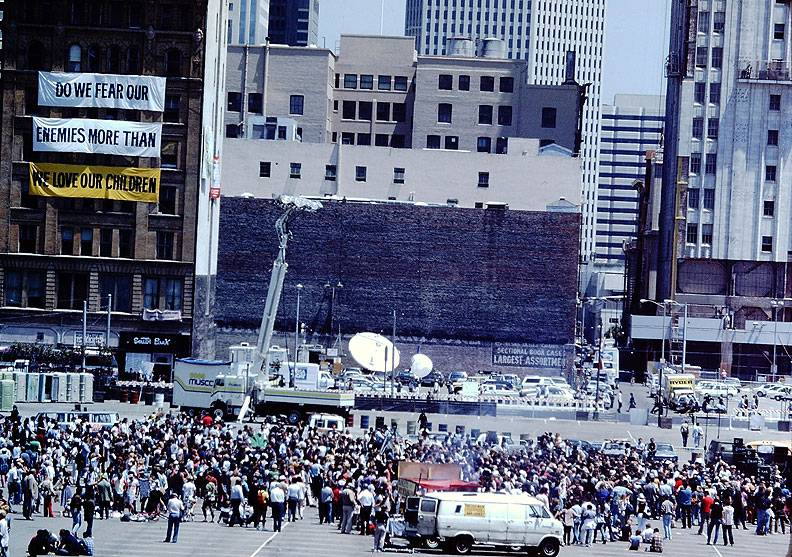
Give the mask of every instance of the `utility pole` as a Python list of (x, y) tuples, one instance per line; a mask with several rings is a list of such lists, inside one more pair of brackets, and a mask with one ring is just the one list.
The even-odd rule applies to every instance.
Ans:
[(83, 310), (82, 333), (82, 340), (81, 344), (82, 352), (82, 364), (81, 371), (85, 372), (86, 358), (86, 352), (87, 330), (87, 300), (83, 300)]
[(602, 356), (603, 343), (602, 338), (603, 333), (602, 328), (602, 322), (600, 317), (599, 328), (599, 347), (596, 384), (595, 403), (593, 418), (596, 422), (599, 418), (599, 407), (600, 381), (600, 374), (604, 367)]

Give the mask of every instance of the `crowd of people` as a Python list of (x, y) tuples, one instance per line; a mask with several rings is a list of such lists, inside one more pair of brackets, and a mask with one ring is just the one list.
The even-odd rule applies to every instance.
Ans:
[(8, 499), (0, 502), (0, 548), (8, 548), (10, 515), (19, 511), (25, 519), (61, 515), (71, 517), (72, 528), (53, 535), (43, 528), (28, 544), (29, 554), (92, 555), (94, 520), (167, 521), (166, 542), (178, 543), (180, 524), (186, 520), (204, 520), (235, 527), (280, 530), (283, 522), (301, 520), (307, 505), (317, 505), (319, 520), (347, 534), (373, 535), (373, 550), (383, 549), (388, 518), (403, 507), (396, 485), (399, 460), (459, 464), (464, 480), (478, 482), (480, 490), (531, 494), (542, 500), (564, 525), (564, 544), (622, 543), (662, 552), (663, 540), (671, 540), (673, 523), (684, 529), (695, 528), (712, 543), (735, 543), (733, 532), (750, 524), (757, 536), (786, 531), (790, 516), (791, 494), (778, 466), (763, 478), (747, 476), (722, 460), (713, 464), (657, 462), (651, 458), (651, 445), (639, 441), (618, 458), (584, 451), (582, 447), (551, 433), (540, 433), (515, 450), (450, 433), (408, 439), (392, 432), (370, 430), (361, 435), (286, 425), (272, 421), (228, 426), (207, 415), (156, 414), (142, 420), (123, 420), (109, 429), (94, 429), (77, 421), (63, 430), (53, 420), (22, 418), (16, 413), (0, 422), (0, 483), (7, 489)]

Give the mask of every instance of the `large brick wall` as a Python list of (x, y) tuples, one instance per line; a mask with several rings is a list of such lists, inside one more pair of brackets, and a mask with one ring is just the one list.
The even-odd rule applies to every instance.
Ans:
[[(343, 334), (365, 331), (391, 331), (393, 309), (398, 310), (397, 336), (430, 339), (559, 344), (573, 342), (580, 218), (578, 214), (425, 207), (401, 205), (325, 202), (322, 210), (314, 214), (298, 214), (290, 226), (293, 233), (287, 256), (289, 267), (276, 325), (279, 330), (294, 331), (296, 284), (304, 284), (301, 296), (301, 320), (317, 342), (330, 331), (330, 310), (332, 293), (324, 284), (344, 284), (336, 293), (334, 333), (340, 324)], [(282, 211), (274, 201), (261, 199), (223, 198), (221, 208), (219, 259), (216, 314), (219, 327), (251, 329), (258, 327), (278, 242), (273, 223)]]

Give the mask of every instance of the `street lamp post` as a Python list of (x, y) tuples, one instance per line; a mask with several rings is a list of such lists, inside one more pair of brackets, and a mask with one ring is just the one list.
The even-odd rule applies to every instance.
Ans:
[(663, 329), (661, 355), (661, 361), (658, 384), (656, 399), (656, 404), (658, 411), (658, 427), (661, 427), (662, 413), (663, 404), (662, 395), (663, 379), (665, 363), (665, 350), (666, 332), (667, 328), (666, 324), (667, 314), (667, 306), (665, 303), (661, 304), (653, 300), (645, 299), (641, 299), (640, 303), (651, 303), (663, 309), (663, 321), (662, 325)]
[[(335, 299), (336, 295), (336, 289), (342, 289), (344, 285), (339, 280), (337, 284), (333, 286), (328, 281), (325, 285), (325, 289), (331, 289), (331, 296), (330, 319), (330, 339), (333, 339), (334, 329)], [(339, 332), (337, 342), (340, 342), (340, 324), (339, 327)]]
[(777, 312), (778, 308), (783, 306), (783, 300), (775, 299), (771, 299), (772, 314), (774, 323), (773, 346), (773, 350), (772, 365), (771, 374), (774, 380), (777, 373), (777, 325), (778, 321), (777, 316)]

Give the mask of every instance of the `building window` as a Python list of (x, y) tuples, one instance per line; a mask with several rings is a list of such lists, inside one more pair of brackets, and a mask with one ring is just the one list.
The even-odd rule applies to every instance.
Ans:
[(393, 170), (393, 184), (405, 184), (405, 168), (395, 167)]
[(499, 137), (496, 141), (496, 154), (508, 154), (508, 137)]
[(767, 135), (767, 144), (770, 146), (778, 146), (779, 130), (768, 130)]
[(156, 236), (156, 259), (161, 260), (174, 260), (174, 232), (170, 231), (157, 231)]
[(290, 162), (290, 178), (295, 179), (300, 179), (301, 177), (301, 163), (292, 162), (291, 164)]
[(183, 289), (182, 279), (164, 279), (164, 309), (172, 311), (181, 311), (182, 307)]
[(686, 229), (686, 244), (697, 244), (698, 234), (697, 224), (693, 223), (688, 223)]
[(80, 255), (85, 256), (93, 256), (93, 229), (89, 228), (82, 228), (80, 235)]
[(484, 203), (482, 202), (475, 202), (474, 204), (474, 208), (481, 209), (484, 207)]
[(701, 104), (705, 102), (706, 94), (706, 83), (702, 82), (696, 82), (694, 86), (694, 102)]
[(72, 72), (81, 72), (81, 47), (76, 44), (71, 44), (68, 51), (68, 56), (67, 71)]
[(389, 75), (378, 75), (378, 90), (384, 90), (388, 91), (391, 90), (392, 77)]
[(162, 168), (174, 169), (178, 168), (178, 147), (179, 145), (177, 141), (163, 141), (160, 158), (160, 164)]
[(87, 300), (87, 292), (88, 278), (86, 274), (78, 273), (59, 273), (57, 276), (57, 301), (56, 305), (58, 309), (64, 309), (79, 310), (83, 309), (83, 302)]
[(389, 144), (389, 135), (387, 134), (375, 134), (375, 146), (383, 147), (387, 147)]
[(373, 103), (370, 101), (360, 101), (358, 104), (358, 119), (366, 121), (371, 121), (372, 119)]
[(709, 33), (710, 21), (710, 13), (707, 11), (699, 11), (698, 14), (698, 32), (703, 33)]
[(344, 145), (354, 145), (355, 143), (355, 134), (352, 132), (342, 132), (341, 137), (341, 144)]
[(271, 161), (260, 161), (259, 166), (259, 177), (263, 178), (267, 178), (271, 177)]
[(478, 137), (477, 144), (477, 152), (491, 153), (491, 138), (487, 137)]
[(163, 115), (163, 122), (178, 123), (180, 120), (180, 95), (176, 94), (166, 94), (165, 99), (165, 105)]
[(337, 181), (337, 165), (325, 165), (325, 181)]
[(774, 217), (774, 200), (764, 200), (763, 205), (763, 215), (767, 217)]
[(159, 280), (156, 278), (145, 277), (143, 281), (143, 307), (146, 309), (159, 309), (160, 304), (159, 297)]
[(101, 48), (95, 44), (90, 44), (87, 50), (87, 68), (89, 72), (99, 73), (103, 71), (103, 60)]
[(357, 145), (367, 146), (371, 145), (371, 134), (369, 133), (358, 133), (357, 136)]
[(360, 89), (369, 90), (373, 90), (373, 75), (369, 74), (360, 74)]
[(127, 74), (136, 74), (140, 73), (140, 52), (139, 47), (135, 45), (131, 45), (127, 51)]
[(714, 68), (719, 69), (722, 67), (723, 59), (723, 47), (713, 47), (712, 52), (711, 67)]
[(242, 104), (242, 94), (238, 92), (227, 92), (227, 111), (232, 112), (241, 112)]
[(446, 150), (458, 150), (458, 136), (445, 136), (444, 146)]
[(453, 108), (451, 103), (439, 103), (437, 113), (437, 123), (452, 123), (452, 112)]
[(725, 12), (721, 11), (717, 11), (714, 13), (713, 24), (713, 33), (723, 33), (725, 28), (725, 24), (726, 16)]
[(713, 104), (720, 104), (721, 98), (721, 83), (710, 83), (710, 89), (709, 102)]
[(458, 80), (458, 89), (461, 91), (470, 91), (470, 75), (459, 75)]
[(225, 138), (239, 138), (240, 132), (240, 124), (227, 124), (226, 127)]
[(478, 124), (487, 125), (491, 125), (493, 116), (493, 105), (479, 105), (478, 116)]
[(715, 190), (711, 188), (704, 189), (703, 204), (703, 208), (706, 210), (713, 210), (714, 208), (715, 194)]
[(174, 48), (169, 50), (166, 52), (165, 67), (165, 75), (171, 77), (180, 77), (182, 72), (182, 55), (180, 50)]
[(100, 230), (100, 257), (112, 257), (113, 235), (113, 229), (108, 228), (104, 228)]
[(367, 166), (355, 166), (355, 182), (366, 182), (367, 174)]
[(785, 36), (785, 23), (774, 23), (774, 31), (773, 38), (776, 40), (784, 40)]
[(99, 276), (99, 282), (101, 302), (103, 305), (107, 303), (108, 296), (112, 295), (112, 302), (111, 311), (118, 312), (131, 312), (132, 280), (131, 276), (102, 273)]
[(773, 252), (773, 240), (772, 236), (762, 236), (761, 248), (762, 252)]
[(394, 79), (394, 91), (407, 91), (408, 87), (408, 78), (405, 76), (396, 76)]
[(700, 117), (694, 117), (692, 121), (692, 134), (693, 138), (702, 139), (703, 137), (704, 119)]
[(478, 180), (477, 187), (482, 188), (488, 188), (489, 186), (489, 172), (478, 172)]
[(357, 89), (357, 74), (344, 74), (344, 88), (349, 89)]
[(13, 307), (27, 307), (44, 309), (46, 300), (45, 295), (45, 273), (37, 271), (6, 271), (4, 284), (5, 292), (5, 305)]
[(717, 139), (719, 131), (719, 118), (708, 118), (707, 127), (707, 138), (712, 139)]
[(441, 141), (441, 137), (438, 135), (427, 135), (426, 146), (427, 149), (440, 149)]
[(406, 121), (406, 103), (393, 103), (393, 112), (392, 117), (395, 122), (401, 123)]
[(705, 170), (706, 175), (715, 175), (717, 166), (717, 154), (711, 153), (706, 155)]
[(391, 121), (390, 112), (390, 103), (386, 102), (380, 102), (378, 101), (376, 105), (376, 117), (377, 121), (382, 121), (386, 122)]
[(700, 196), (700, 190), (696, 189), (688, 189), (687, 204), (688, 208), (697, 210), (699, 208)]
[(501, 126), (512, 126), (512, 107), (508, 105), (503, 105), (498, 107), (498, 124)]
[(453, 90), (453, 76), (450, 74), (440, 74), (438, 77), (438, 90)]
[(705, 45), (704, 47), (696, 47), (696, 56), (695, 63), (696, 67), (706, 68), (708, 59), (708, 49)]
[(543, 107), (542, 109), (541, 128), (556, 128), (557, 109), (553, 107)]
[(289, 114), (294, 115), (303, 115), (304, 111), (304, 95), (290, 95), (290, 105)]
[(351, 120), (356, 120), (356, 109), (357, 105), (355, 101), (349, 101), (345, 100), (342, 104), (342, 119)]
[(133, 230), (127, 229), (121, 229), (119, 232), (119, 257), (124, 258), (134, 258), (134, 234)]
[(775, 182), (777, 177), (777, 167), (774, 165), (766, 165), (765, 170), (765, 181), (771, 182)]
[(38, 253), (38, 243), (37, 239), (39, 226), (35, 225), (30, 225), (20, 224), (18, 227), (18, 252), (23, 253)]
[(689, 170), (691, 174), (701, 174), (701, 167), (702, 157), (701, 153), (691, 153), (690, 158), (690, 168)]
[(393, 134), (391, 137), (391, 147), (396, 148), (405, 148), (405, 136), (402, 134)]
[(494, 91), (494, 76), (480, 76), (480, 91), (486, 91), (490, 92)]
[(769, 110), (774, 111), (781, 111), (781, 94), (770, 94)]
[(713, 224), (702, 224), (702, 245), (712, 245), (713, 235)]
[(501, 93), (512, 93), (514, 88), (514, 81), (513, 77), (501, 77), (499, 81), (499, 89)]
[(248, 111), (252, 113), (261, 114), (263, 111), (263, 93), (248, 93)]

